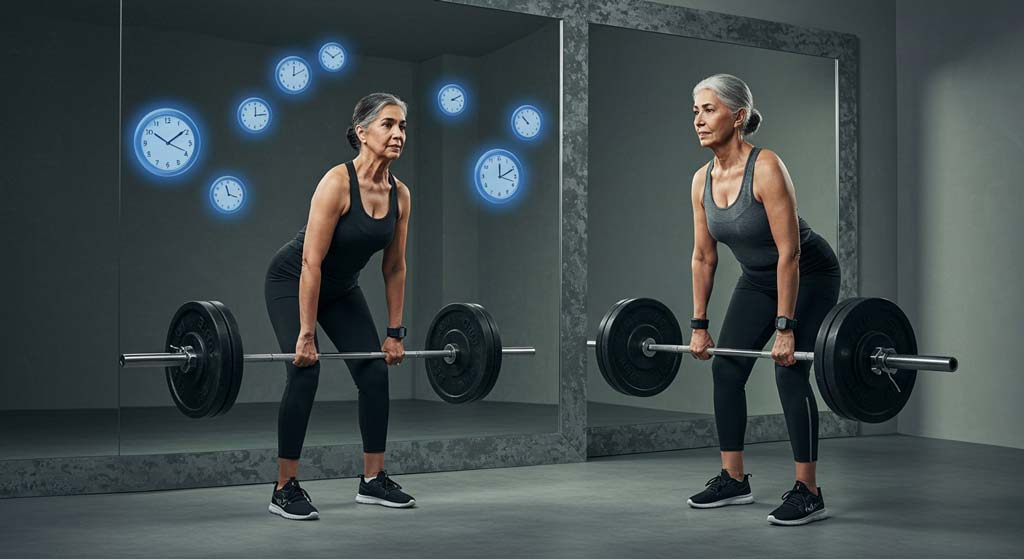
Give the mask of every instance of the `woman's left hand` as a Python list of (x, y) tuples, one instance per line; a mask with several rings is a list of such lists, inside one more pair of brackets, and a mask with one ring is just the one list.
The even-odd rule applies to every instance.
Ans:
[(795, 336), (792, 330), (785, 332), (777, 331), (774, 345), (771, 351), (772, 358), (778, 365), (786, 367), (792, 366), (796, 363), (795, 354)]
[(388, 365), (396, 365), (401, 363), (405, 355), (405, 351), (403, 343), (401, 340), (395, 338), (387, 337), (382, 346), (382, 352), (386, 353), (385, 360)]

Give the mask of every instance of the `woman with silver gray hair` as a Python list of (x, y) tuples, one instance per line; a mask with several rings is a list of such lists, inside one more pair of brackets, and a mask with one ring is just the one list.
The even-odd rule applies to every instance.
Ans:
[[(693, 88), (693, 122), (700, 144), (713, 152), (714, 158), (694, 174), (690, 190), (695, 224), (692, 263), (694, 313), (690, 349), (695, 359), (710, 360), (707, 349), (715, 345), (708, 331), (707, 306), (712, 290), (718, 258), (717, 242), (728, 245), (743, 270), (734, 290), (718, 338), (724, 347), (761, 348), (776, 334), (771, 354), (776, 363), (776, 380), (793, 451), (797, 482), (783, 497), (783, 503), (767, 517), (772, 524), (801, 525), (827, 517), (820, 488), (816, 484), (818, 417), (816, 401), (809, 382), (810, 362), (794, 360), (794, 351), (813, 351), (816, 334), (825, 316), (838, 300), (840, 281), (838, 261), (830, 245), (797, 214), (795, 188), (785, 165), (776, 153), (752, 145), (747, 139), (759, 129), (762, 119), (747, 84), (735, 76), (720, 73), (704, 79)], [(756, 359), (716, 355), (712, 364), (714, 383), (714, 406), (722, 464), (721, 473), (707, 482), (705, 489), (688, 500), (689, 506), (702, 509), (755, 502), (743, 464), (743, 444), (747, 417), (744, 387)]]
[[(388, 366), (400, 363), (404, 357), (402, 320), (406, 277), (405, 251), (410, 211), (410, 190), (390, 172), (390, 165), (400, 157), (406, 141), (406, 103), (390, 93), (373, 93), (359, 100), (346, 135), (350, 145), (358, 152), (354, 159), (329, 169), (313, 192), (307, 224), (277, 252), (268, 269), (265, 282), (266, 305), (282, 352), (295, 352), (295, 361), (286, 364), (287, 382), (278, 413), (279, 473), (269, 509), (272, 513), (294, 520), (316, 519), (319, 515), (308, 493), (298, 485), (297, 476), (300, 455), (318, 384), (319, 375), (317, 322), (340, 352), (383, 351), (386, 359), (345, 360), (358, 390), (358, 413), (364, 453), (364, 467), (355, 501), (402, 509), (416, 504), (383, 470), (389, 408)], [(373, 254), (383, 250), (382, 268), (388, 311), (388, 327), (383, 345), (358, 282), (359, 274)]]

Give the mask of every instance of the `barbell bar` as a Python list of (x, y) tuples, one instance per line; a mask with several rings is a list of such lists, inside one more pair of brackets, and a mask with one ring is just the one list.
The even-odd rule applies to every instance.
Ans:
[[(816, 381), (823, 400), (837, 414), (848, 419), (874, 423), (885, 421), (898, 414), (909, 398), (918, 371), (954, 372), (959, 368), (958, 358), (950, 356), (919, 355), (912, 326), (903, 311), (893, 302), (877, 298), (853, 298), (842, 301), (829, 311), (817, 332), (814, 352), (801, 351), (794, 354), (796, 361), (813, 361)], [(690, 353), (690, 347), (682, 344), (682, 332), (676, 318), (665, 305), (653, 299), (622, 299), (613, 305), (600, 322), (597, 339), (588, 341), (587, 346), (595, 348), (600, 372), (611, 387), (625, 394), (644, 397), (656, 395), (671, 385), (681, 364), (681, 354)], [(717, 348), (708, 348), (710, 355), (772, 359), (771, 351)]]
[[(237, 397), (243, 377), (243, 364), (247, 362), (289, 362), (295, 359), (295, 353), (266, 353), (244, 354), (237, 322), (229, 309), (219, 301), (189, 301), (179, 307), (169, 325), (166, 344), (168, 351), (155, 353), (127, 353), (119, 356), (119, 365), (124, 368), (164, 367), (172, 399), (183, 414), (195, 418), (211, 417), (227, 413)], [(482, 306), (474, 303), (451, 303), (442, 308), (433, 319), (427, 331), (426, 349), (405, 351), (405, 357), (425, 359), (429, 381), (435, 392), (445, 401), (451, 403), (468, 403), (485, 397), (496, 384), (503, 355), (532, 356), (537, 352), (534, 347), (502, 347), (496, 322)], [(386, 358), (384, 351), (323, 353), (317, 356), (322, 360), (353, 360)]]

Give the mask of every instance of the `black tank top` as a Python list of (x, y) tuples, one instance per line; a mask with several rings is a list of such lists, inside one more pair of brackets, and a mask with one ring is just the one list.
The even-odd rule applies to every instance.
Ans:
[[(361, 272), (372, 255), (388, 246), (393, 239), (398, 213), (395, 177), (389, 172), (388, 181), (391, 185), (388, 196), (388, 211), (384, 217), (374, 218), (366, 213), (361, 198), (361, 193), (354, 165), (351, 161), (346, 163), (349, 175), (350, 197), (350, 209), (338, 219), (329, 248), (321, 265), (322, 275), (333, 282), (355, 285)], [(304, 225), (290, 243), (301, 251), (304, 241), (306, 227)]]
[[(754, 148), (748, 156), (738, 197), (729, 207), (722, 208), (715, 202), (712, 193), (712, 172), (714, 160), (708, 165), (704, 190), (704, 207), (708, 229), (714, 239), (727, 245), (731, 250), (739, 263), (744, 276), (753, 283), (771, 289), (777, 289), (777, 267), (779, 255), (764, 206), (753, 195), (753, 180), (755, 161), (762, 148)], [(838, 259), (826, 240), (811, 229), (804, 219), (798, 216), (799, 237), (801, 254), (799, 264), (800, 274), (804, 276), (815, 274), (839, 275)]]

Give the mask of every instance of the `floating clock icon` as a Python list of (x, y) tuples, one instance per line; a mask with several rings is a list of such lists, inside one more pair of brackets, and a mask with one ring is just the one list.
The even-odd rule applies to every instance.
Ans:
[(183, 112), (173, 108), (160, 108), (150, 112), (141, 119), (136, 128), (133, 138), (133, 146), (137, 159), (145, 170), (157, 176), (168, 177), (180, 175), (189, 170), (197, 160), (201, 147), (199, 130), (193, 119)]
[(517, 137), (523, 140), (532, 140), (537, 138), (542, 128), (542, 117), (540, 111), (535, 106), (529, 105), (524, 105), (519, 107), (513, 112), (511, 122), (513, 131)]
[(323, 69), (332, 72), (338, 72), (344, 67), (347, 57), (345, 50), (339, 43), (333, 42), (328, 42), (321, 47), (318, 54), (318, 59), (320, 64)]
[(458, 115), (465, 109), (467, 102), (467, 97), (464, 88), (456, 84), (452, 83), (439, 88), (437, 98), (438, 104), (444, 114), (451, 116)]
[(211, 203), (216, 210), (222, 213), (229, 214), (239, 211), (243, 206), (246, 200), (246, 189), (244, 184), (241, 179), (233, 176), (223, 176), (213, 181), (210, 187), (209, 194)]
[(272, 112), (268, 102), (260, 98), (254, 97), (250, 97), (241, 102), (237, 111), (237, 119), (242, 128), (247, 132), (255, 134), (265, 131), (268, 127), (272, 119)]
[(519, 193), (523, 185), (523, 166), (516, 155), (506, 149), (492, 149), (484, 153), (479, 159), (475, 167), (474, 178), (477, 190), (484, 199), (494, 204), (502, 204), (510, 201)]
[(282, 59), (276, 67), (275, 72), (276, 83), (281, 90), (288, 94), (298, 94), (303, 92), (309, 87), (311, 79), (310, 67), (305, 60), (297, 56), (289, 56)]

